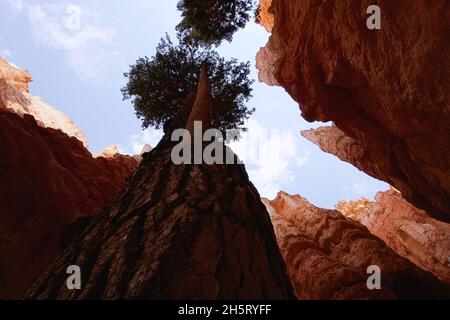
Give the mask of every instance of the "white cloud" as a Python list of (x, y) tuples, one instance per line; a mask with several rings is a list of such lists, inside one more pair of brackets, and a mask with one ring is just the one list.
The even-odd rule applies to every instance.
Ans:
[(19, 12), (23, 10), (24, 6), (24, 1), (22, 0), (6, 0), (6, 1), (13, 11)]
[[(8, 49), (0, 49), (0, 58), (2, 58), (8, 61), (9, 64), (17, 69), (22, 69), (22, 68), (13, 62), (11, 60), (12, 56), (13, 58), (13, 53)], [(0, 36), (0, 40), (1, 42), (1, 38)]]
[(345, 187), (345, 191), (347, 192), (351, 192), (354, 196), (358, 197), (362, 197), (370, 199), (373, 199), (376, 193), (380, 192), (380, 186), (373, 183), (366, 182), (360, 181), (362, 182), (355, 182), (350, 186)]
[(7, 49), (0, 49), (0, 57), (4, 58), (8, 58), (11, 57), (11, 51)]
[(296, 159), (297, 166), (303, 166), (307, 164), (309, 162), (309, 158), (311, 154), (311, 151), (309, 150), (304, 150), (301, 155), (299, 155)]
[(303, 166), (308, 162), (310, 153), (308, 150), (300, 152), (298, 147), (299, 143), (299, 138), (294, 134), (288, 131), (270, 130), (266, 129), (255, 120), (250, 120), (247, 125), (249, 131), (245, 133), (240, 141), (231, 143), (230, 146), (246, 165), (250, 178), (255, 185), (262, 196), (269, 198), (274, 198), (276, 194), (288, 185), (293, 182), (293, 170), (295, 166)]
[(65, 55), (67, 63), (82, 79), (98, 81), (105, 79), (112, 69), (117, 61), (120, 57), (118, 53), (114, 51), (109, 51), (113, 40), (114, 32), (112, 29), (98, 26), (93, 22), (89, 21), (92, 14), (83, 10), (80, 6), (56, 4), (45, 4), (28, 5), (27, 10), (33, 36), (36, 41), (54, 49), (63, 51)]
[[(305, 165), (309, 161), (310, 151), (308, 150), (300, 151), (299, 145), (300, 139), (293, 132), (267, 129), (255, 120), (249, 120), (247, 124), (248, 132), (244, 133), (239, 141), (230, 143), (230, 146), (233, 150), (245, 164), (250, 178), (255, 185), (262, 196), (269, 198), (274, 198), (277, 193), (293, 182), (294, 171), (296, 167)], [(150, 128), (140, 133), (132, 136), (126, 146), (120, 146), (120, 152), (127, 154), (139, 154), (146, 143), (154, 148), (163, 136), (162, 131)]]
[(102, 82), (111, 78), (111, 72), (120, 72), (119, 68), (124, 57), (114, 48), (114, 29), (101, 25), (96, 12), (64, 1), (44, 1), (38, 0), (26, 2), (17, 0), (6, 0), (13, 11), (20, 11), (26, 14), (31, 27), (31, 34), (37, 43), (62, 52), (68, 65), (81, 79)]
[(146, 144), (151, 146), (153, 148), (156, 146), (163, 136), (163, 132), (161, 130), (157, 130), (152, 128), (149, 128), (141, 132), (130, 137), (129, 142), (127, 146), (120, 146), (121, 153), (136, 155), (136, 154), (140, 154)]

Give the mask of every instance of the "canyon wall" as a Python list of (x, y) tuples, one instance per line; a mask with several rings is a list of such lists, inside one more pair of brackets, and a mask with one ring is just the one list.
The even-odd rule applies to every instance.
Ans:
[[(43, 108), (43, 104), (29, 97), (27, 84), (31, 79), (26, 71), (17, 72), (10, 68), (10, 75), (3, 66), (0, 70), (0, 108), (0, 193), (3, 199), (0, 203), (0, 299), (21, 298), (32, 282), (60, 252), (59, 239), (66, 227), (80, 217), (98, 213), (115, 198), (129, 176), (138, 167), (138, 160), (131, 157), (116, 154), (105, 157), (94, 158), (84, 145), (84, 135), (75, 134), (82, 131), (75, 127), (68, 117), (53, 109)], [(66, 128), (68, 132), (51, 128)], [(63, 123), (54, 123), (62, 118)], [(36, 114), (40, 120), (35, 119)]]
[(362, 199), (358, 201), (342, 201), (335, 208), (346, 216), (358, 221), (367, 227), (371, 233), (386, 242), (387, 245), (400, 255), (407, 258), (423, 269), (432, 272), (437, 276), (449, 283), (450, 283), (450, 225), (435, 220), (431, 218), (423, 211), (416, 208), (406, 201), (397, 190), (392, 189), (391, 191), (377, 193), (376, 201), (370, 201), (366, 199)]
[[(374, 236), (362, 225), (345, 217), (337, 211), (317, 208), (300, 196), (290, 196), (282, 191), (274, 201), (264, 200), (275, 227), (276, 236), (298, 299), (419, 299), (450, 298), (450, 286), (436, 278), (431, 274), (420, 269), (412, 263), (396, 254), (382, 241)], [(371, 266), (378, 266), (381, 271), (381, 290), (369, 290), (367, 284), (370, 274), (366, 270)]]
[[(265, 15), (272, 15), (275, 23), (267, 28), (272, 32), (268, 43), (257, 56), (257, 66), (260, 71), (260, 80), (272, 85), (281, 85), (298, 102), (304, 118), (309, 121), (333, 122), (336, 128), (328, 130), (327, 134), (338, 131), (339, 137), (331, 137), (347, 144), (355, 142), (352, 150), (356, 154), (349, 155), (347, 160), (377, 178), (386, 181), (400, 190), (405, 199), (437, 219), (445, 221), (450, 221), (450, 153), (448, 149), (450, 141), (450, 48), (448, 44), (450, 37), (450, 3), (444, 0), (428, 1), (423, 0), (399, 1), (357, 1), (273, 0), (270, 9)], [(382, 15), (382, 30), (370, 30), (366, 27), (367, 9), (372, 4), (380, 5)]]

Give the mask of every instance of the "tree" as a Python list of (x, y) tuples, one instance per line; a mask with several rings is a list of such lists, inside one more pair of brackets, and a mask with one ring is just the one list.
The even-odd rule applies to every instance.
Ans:
[(177, 30), (185, 35), (188, 40), (198, 41), (204, 45), (208, 46), (213, 45), (219, 45), (224, 40), (231, 41), (234, 33), (241, 28), (245, 27), (251, 16), (250, 13), (253, 8), (253, 0), (179, 0), (177, 7), (182, 13), (182, 22), (177, 26)]
[(239, 63), (234, 59), (227, 61), (215, 52), (203, 49), (188, 42), (182, 41), (179, 34), (179, 44), (175, 45), (167, 34), (160, 42), (156, 50), (155, 56), (150, 59), (146, 57), (138, 59), (129, 72), (124, 75), (128, 78), (128, 82), (122, 90), (124, 100), (131, 99), (133, 103), (137, 117), (142, 120), (143, 129), (151, 126), (158, 129), (163, 128), (165, 132), (184, 126), (195, 98), (195, 93), (202, 64), (206, 59), (208, 64), (208, 74), (211, 83), (214, 113), (212, 126), (224, 132), (231, 129), (246, 130), (244, 126), (245, 122), (255, 110), (248, 108), (245, 104), (250, 99), (253, 81), (249, 79), (250, 63)]

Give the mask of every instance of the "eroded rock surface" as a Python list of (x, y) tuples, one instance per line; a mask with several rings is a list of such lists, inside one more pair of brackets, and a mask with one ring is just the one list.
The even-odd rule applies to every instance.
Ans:
[[(264, 200), (275, 227), (276, 236), (298, 299), (405, 299), (428, 298), (442, 298), (450, 296), (450, 291), (448, 285), (440, 281), (431, 274), (420, 269), (409, 261), (397, 255), (382, 241), (374, 236), (362, 225), (345, 217), (337, 211), (321, 209), (312, 205), (305, 199), (299, 196), (291, 196), (285, 193), (280, 193), (274, 201)], [(369, 290), (367, 286), (368, 277), (367, 268), (373, 265), (380, 266), (382, 290)]]
[(259, 10), (260, 8), (259, 14), (257, 18), (259, 23), (265, 28), (267, 32), (271, 33), (274, 23), (274, 15), (270, 12), (270, 8), (272, 4), (272, 0), (260, 0), (259, 5)]
[(353, 165), (371, 176), (387, 182), (391, 185), (401, 186), (404, 189), (409, 190), (409, 184), (395, 174), (394, 170), (391, 166), (392, 155), (390, 149), (392, 145), (385, 144), (381, 141), (368, 145), (365, 141), (352, 138), (347, 135), (336, 126), (327, 126), (300, 132), (302, 136), (318, 146), (323, 151), (334, 155), (340, 159)]
[(413, 262), (420, 267), (433, 273), (450, 284), (450, 225), (435, 220), (431, 218), (423, 211), (416, 208), (406, 201), (398, 191), (393, 189), (389, 191), (378, 193), (376, 197), (376, 201), (370, 201), (366, 199), (362, 199), (358, 201), (342, 201), (337, 206), (337, 210), (349, 217), (361, 223), (367, 227), (371, 233), (382, 239), (385, 243), (397, 253)]
[[(398, 1), (375, 1), (361, 0), (355, 1), (277, 0), (272, 2), (271, 13), (274, 17), (274, 24), (269, 42), (258, 54), (257, 65), (260, 70), (260, 79), (269, 84), (282, 86), (299, 103), (303, 117), (309, 121), (333, 122), (347, 137), (362, 145), (362, 154), (370, 149), (371, 174), (377, 173), (376, 177), (388, 181), (403, 193), (406, 199), (429, 214), (441, 220), (450, 220), (450, 153), (448, 149), (450, 142), (450, 49), (448, 42), (450, 31), (450, 2), (443, 0), (432, 1), (414, 0), (406, 2)], [(366, 28), (367, 8), (373, 4), (379, 5), (382, 11), (382, 29), (373, 31)]]
[(29, 93), (29, 83), (32, 82), (32, 78), (28, 71), (23, 69), (19, 69), (11, 65), (5, 60), (0, 57), (0, 78), (6, 80), (11, 86), (20, 91)]
[(136, 158), (116, 154), (105, 157), (94, 158), (84, 145), (88, 145), (81, 132), (68, 117), (45, 104), (40, 98), (31, 97), (28, 92), (28, 82), (32, 80), (27, 72), (12, 67), (0, 59), (0, 192), (2, 199), (0, 203), (0, 299), (21, 298), (34, 280), (60, 252), (59, 239), (69, 225), (81, 216), (97, 214), (114, 199), (124, 185), (126, 180), (137, 167), (139, 162)]
[(59, 239), (65, 228), (79, 217), (99, 213), (105, 205), (112, 201), (124, 185), (125, 181), (138, 165), (138, 161), (133, 158), (118, 155), (112, 158), (93, 158), (80, 141), (58, 130), (40, 127), (32, 116), (26, 115), (22, 118), (16, 114), (6, 111), (0, 111), (0, 190), (3, 199), (0, 204), (0, 298), (21, 298), (31, 283), (60, 252)]

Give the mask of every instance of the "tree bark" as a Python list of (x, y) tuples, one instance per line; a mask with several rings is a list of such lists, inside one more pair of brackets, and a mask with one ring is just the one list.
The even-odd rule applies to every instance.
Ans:
[[(172, 165), (170, 154), (174, 143), (162, 141), (159, 146), (145, 156), (141, 166), (131, 178), (122, 194), (101, 215), (79, 221), (67, 235), (65, 251), (38, 280), (27, 295), (27, 299), (294, 299), (293, 289), (277, 244), (271, 221), (257, 191), (248, 178), (243, 165)], [(82, 275), (82, 289), (70, 291), (66, 285), (66, 268), (71, 265), (79, 265)]]

